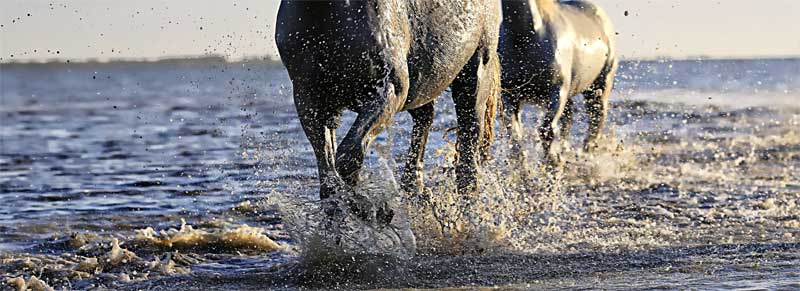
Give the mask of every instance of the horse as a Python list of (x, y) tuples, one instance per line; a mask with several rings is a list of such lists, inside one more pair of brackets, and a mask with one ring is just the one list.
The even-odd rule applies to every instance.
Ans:
[[(293, 86), (293, 96), (299, 120), (316, 156), (321, 201), (339, 196), (349, 209), (365, 220), (376, 218), (385, 222), (390, 221), (393, 214), (387, 205), (374, 206), (364, 197), (354, 191), (370, 142), (392, 123), (395, 115), (403, 111), (409, 112), (414, 122), (410, 146), (401, 180), (402, 188), (409, 192), (421, 193), (424, 186), (422, 180), (423, 159), (428, 135), (434, 118), (434, 101), (450, 86), (457, 115), (457, 142), (456, 183), (459, 196), (470, 197), (477, 191), (479, 159), (487, 154), (492, 143), (495, 112), (500, 93), (500, 65), (497, 53), (500, 24), (500, 8), (497, 0), (338, 0), (322, 1), (282, 0), (278, 11), (275, 37), (280, 57), (287, 70)], [(344, 110), (351, 110), (358, 115), (338, 147), (335, 133)]]
[(585, 0), (569, 1), (545, 0), (502, 0), (503, 17), (499, 48), (502, 72), (502, 94), (503, 118), (506, 128), (506, 135), (510, 137), (512, 154), (518, 162), (525, 162), (527, 153), (521, 148), (522, 128), (520, 117), (522, 104), (533, 103), (544, 110), (543, 120), (538, 129), (544, 155), (544, 164), (551, 170), (559, 170), (562, 165), (560, 156), (551, 149), (558, 132), (565, 144), (573, 121), (573, 96), (583, 93), (590, 128), (584, 143), (584, 151), (591, 152), (597, 147), (596, 141), (604, 129), (608, 107), (608, 100), (618, 66), (613, 27), (606, 13), (598, 6)]

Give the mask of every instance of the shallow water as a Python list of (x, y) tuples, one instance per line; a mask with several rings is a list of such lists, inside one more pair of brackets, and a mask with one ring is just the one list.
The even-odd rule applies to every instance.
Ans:
[[(792, 290), (800, 288), (800, 115), (800, 60), (746, 60), (730, 61), (624, 62), (612, 103), (610, 132), (599, 153), (589, 156), (570, 149), (564, 155), (567, 164), (556, 189), (544, 187), (547, 178), (539, 173), (534, 142), (530, 145), (532, 182), (523, 183), (517, 170), (506, 167), (505, 140), (499, 139), (484, 175), (483, 208), (470, 210), (478, 226), (466, 239), (446, 235), (427, 207), (408, 208), (417, 239), (418, 254), (412, 261), (372, 255), (346, 258), (308, 255), (310, 246), (290, 230), (299, 222), (287, 219), (295, 202), (313, 209), (316, 186), (315, 160), (294, 113), (290, 85), (284, 70), (260, 64), (236, 63), (135, 64), (0, 66), (0, 288), (10, 289), (23, 279), (30, 286), (33, 275), (52, 287), (75, 289), (126, 289), (203, 290), (285, 288), (483, 288), (519, 289)], [(426, 183), (435, 196), (436, 219), (451, 213), (445, 202), (452, 200), (452, 137), (442, 134), (456, 123), (450, 102), (442, 98), (428, 149)], [(400, 113), (396, 126), (376, 140), (365, 170), (370, 191), (391, 192), (407, 143), (411, 119)], [(581, 113), (571, 135), (572, 147), (578, 148), (586, 127)], [(536, 109), (530, 107), (524, 113), (529, 139), (535, 140)]]

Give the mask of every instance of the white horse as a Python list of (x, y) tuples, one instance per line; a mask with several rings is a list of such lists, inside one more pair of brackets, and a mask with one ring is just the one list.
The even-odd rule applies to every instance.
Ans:
[(560, 125), (561, 140), (566, 141), (573, 119), (573, 97), (578, 94), (584, 94), (589, 123), (589, 132), (583, 149), (590, 151), (596, 147), (596, 140), (603, 130), (608, 108), (608, 99), (618, 65), (614, 39), (615, 32), (609, 19), (603, 10), (588, 1), (524, 0), (502, 0), (503, 16), (499, 50), (502, 72), (504, 118), (512, 143), (512, 153), (523, 161), (527, 158), (520, 145), (522, 135), (520, 119), (522, 102), (536, 104), (546, 112), (539, 130), (546, 164), (553, 170), (561, 168), (560, 155), (552, 152), (551, 147)]

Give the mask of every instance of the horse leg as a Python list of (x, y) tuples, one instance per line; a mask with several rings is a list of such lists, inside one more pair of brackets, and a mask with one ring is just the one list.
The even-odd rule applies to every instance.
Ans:
[(550, 100), (544, 115), (543, 121), (539, 128), (539, 133), (542, 144), (545, 164), (549, 171), (555, 171), (560, 169), (561, 165), (561, 161), (558, 153), (553, 152), (552, 145), (555, 139), (558, 122), (562, 116), (566, 104), (568, 99), (567, 92), (568, 85), (561, 85), (552, 89), (550, 96)]
[(492, 128), (494, 108), (490, 108), (495, 102), (499, 89), (499, 63), (495, 50), (486, 48), (479, 48), (451, 85), (452, 91), (452, 96), (456, 109), (458, 128), (457, 144), (458, 160), (456, 167), (457, 190), (460, 196), (471, 199), (478, 190), (478, 179), (477, 174), (479, 163), (481, 159), (481, 149), (488, 151), (490, 147), (488, 145)]
[(574, 104), (573, 98), (570, 98), (566, 101), (562, 115), (560, 119), (560, 133), (561, 141), (565, 144), (567, 143), (570, 133), (572, 125), (574, 122), (573, 108)]
[(311, 144), (314, 151), (317, 163), (320, 186), (320, 190), (319, 194), (321, 199), (326, 199), (332, 196), (336, 193), (344, 189), (344, 183), (338, 174), (335, 168), (336, 140), (336, 130), (342, 113), (339, 110), (319, 105), (317, 94), (297, 87), (294, 92), (294, 98), (297, 111), (301, 124), (306, 136)]
[[(352, 126), (342, 141), (336, 152), (336, 167), (337, 171), (347, 185), (353, 187), (357, 185), (368, 146), (381, 131), (391, 123), (400, 102), (395, 94), (395, 86), (389, 82), (387, 77), (377, 91), (372, 92), (370, 101), (361, 108)], [(372, 209), (371, 202), (365, 197), (361, 196), (357, 193), (350, 193), (351, 195), (344, 200), (356, 214), (363, 219), (370, 220), (372, 216)], [(376, 217), (385, 223), (389, 223), (393, 215), (390, 209), (383, 207), (377, 207)]]
[(597, 145), (597, 140), (600, 136), (605, 126), (609, 104), (608, 101), (613, 85), (614, 78), (617, 68), (617, 64), (611, 64), (609, 68), (604, 70), (603, 74), (601, 74), (590, 89), (583, 93), (585, 100), (588, 119), (588, 133), (584, 145), (584, 151), (590, 152), (596, 149)]
[(389, 102), (381, 100), (376, 102), (359, 112), (352, 126), (342, 141), (336, 153), (336, 164), (337, 170), (348, 186), (356, 186), (360, 179), (360, 169), (362, 168), (368, 146), (381, 131), (388, 126), (394, 116), (395, 111), (393, 107), (389, 106)]
[(419, 108), (408, 110), (414, 122), (410, 146), (404, 171), (401, 179), (401, 183), (404, 191), (418, 195), (423, 194), (424, 189), (424, 185), (422, 176), (422, 172), (424, 164), (424, 155), (429, 132), (433, 122), (435, 110), (434, 109), (434, 101)]

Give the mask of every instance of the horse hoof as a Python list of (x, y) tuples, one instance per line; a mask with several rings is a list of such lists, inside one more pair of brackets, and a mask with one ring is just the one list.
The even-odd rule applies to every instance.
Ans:
[(599, 147), (599, 145), (597, 141), (588, 141), (584, 143), (583, 151), (586, 153), (593, 153), (597, 151)]
[(322, 202), (321, 207), (321, 212), (327, 217), (329, 221), (335, 220), (340, 217), (342, 217), (343, 213), (342, 209), (339, 204), (335, 199), (327, 199)]
[(545, 169), (548, 173), (552, 173), (558, 171), (563, 168), (565, 162), (561, 157), (560, 155), (554, 154), (549, 154), (545, 159), (544, 163)]
[(376, 218), (378, 223), (382, 225), (389, 225), (394, 217), (394, 212), (389, 205), (385, 203), (383, 206), (378, 208), (376, 212)]
[(345, 200), (348, 209), (360, 219), (367, 222), (375, 222), (381, 225), (388, 225), (394, 217), (394, 212), (387, 202), (380, 206), (376, 205), (365, 196), (353, 193)]

